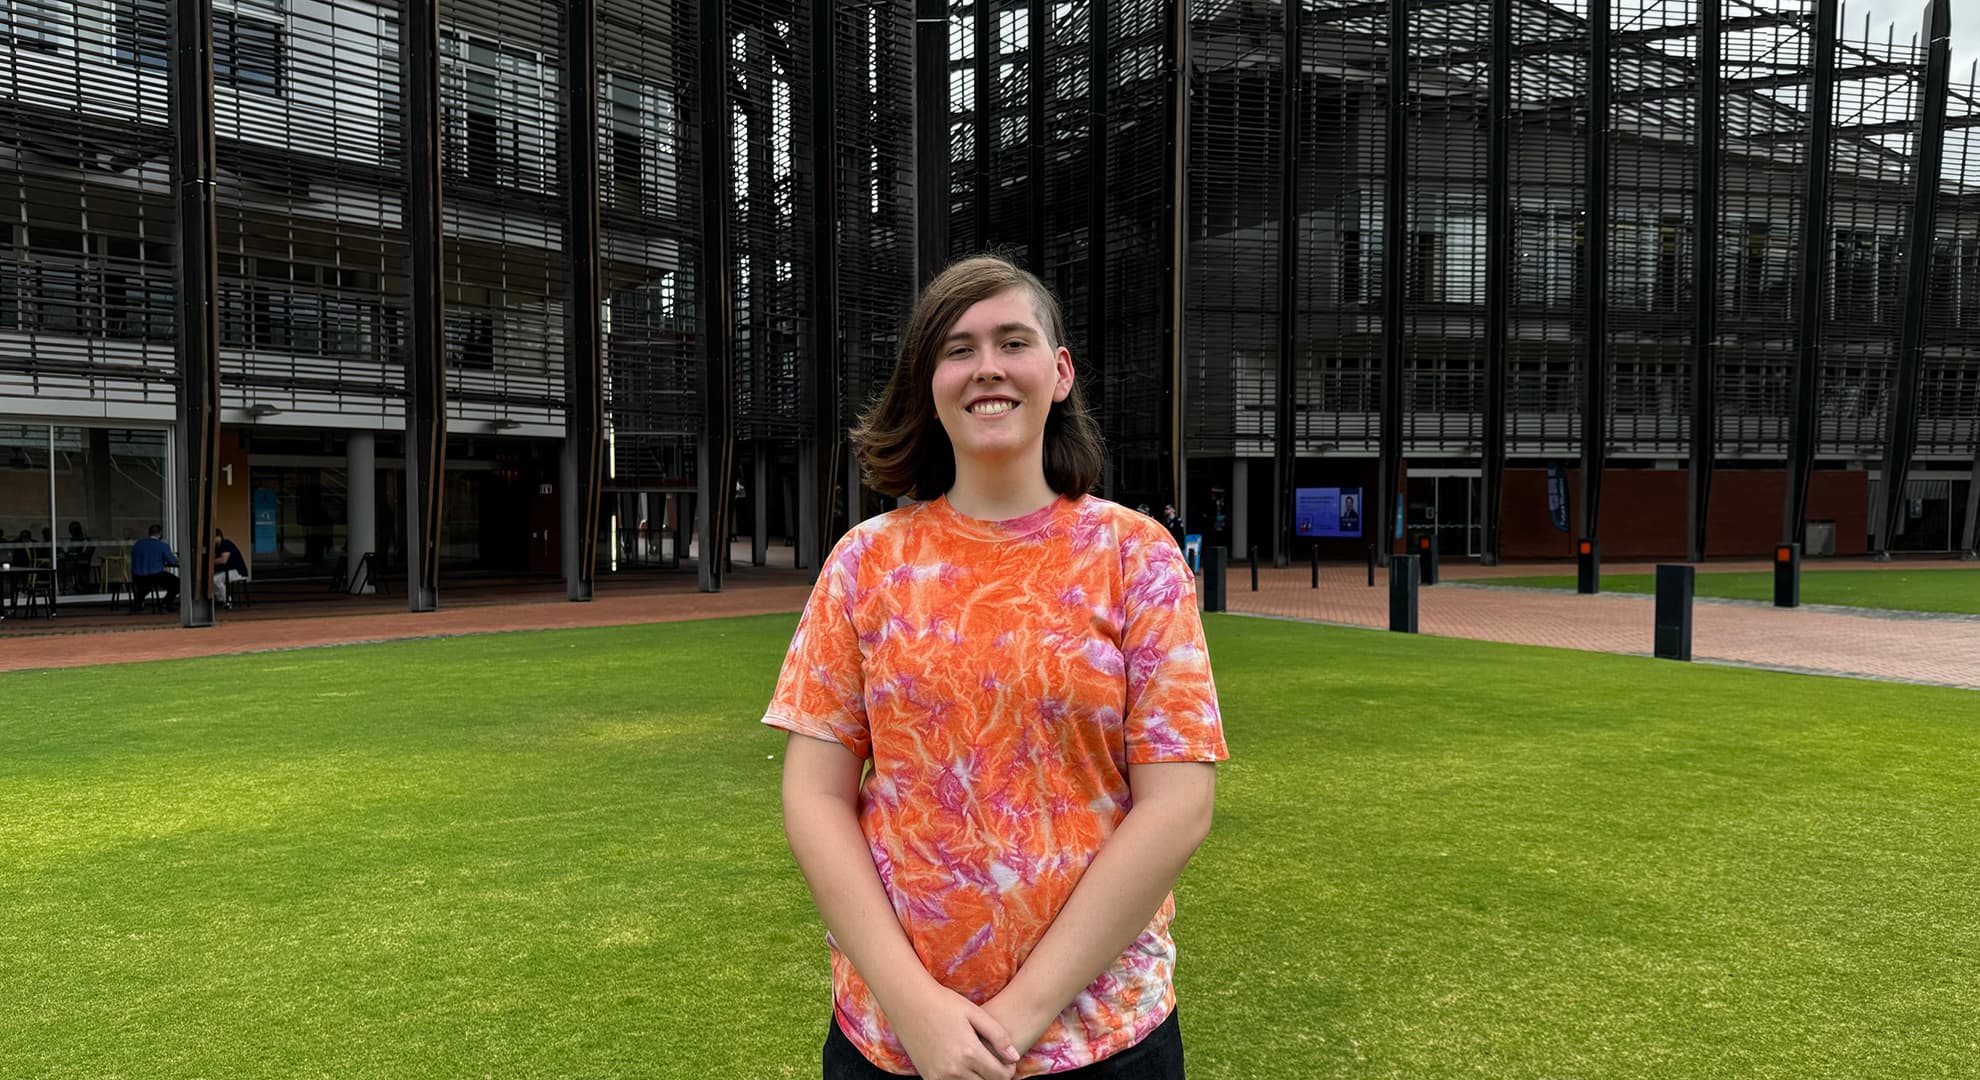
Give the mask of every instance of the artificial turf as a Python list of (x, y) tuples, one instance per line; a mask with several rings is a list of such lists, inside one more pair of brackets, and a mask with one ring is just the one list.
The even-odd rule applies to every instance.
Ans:
[[(783, 735), (756, 725), (794, 619), (770, 618), (466, 638), (0, 676), (0, 1077), (814, 1077), (829, 1005), (822, 932), (780, 836), (776, 799)], [(1209, 633), (1234, 760), (1221, 767), (1217, 824), (1179, 889), (1180, 992), (1192, 1077), (1917, 1077), (1964, 1075), (1980, 1056), (1980, 815), (1980, 694), (1212, 616)]]
[[(1980, 568), (1957, 567), (1940, 569), (1812, 570), (1804, 568), (1801, 584), (1802, 603), (1926, 612), (1980, 614)], [(1773, 572), (1700, 572), (1695, 575), (1695, 596), (1773, 602)], [(1574, 576), (1530, 576), (1483, 580), (1476, 584), (1574, 590), (1578, 582)], [(1599, 585), (1606, 591), (1649, 594), (1656, 590), (1653, 574), (1604, 574)]]

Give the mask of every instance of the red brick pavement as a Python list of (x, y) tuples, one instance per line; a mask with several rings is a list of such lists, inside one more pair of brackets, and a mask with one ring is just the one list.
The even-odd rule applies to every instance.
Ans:
[[(1777, 609), (1760, 603), (1699, 600), (1694, 607), (1694, 659), (1879, 679), (1917, 682), (1980, 689), (1980, 620), (1971, 617), (1847, 612), (1836, 608)], [(1562, 591), (1444, 584), (1419, 591), (1419, 630), (1433, 635), (1648, 656), (1653, 648), (1654, 602), (1651, 596), (1611, 593), (1585, 597)], [(1260, 569), (1260, 591), (1250, 592), (1249, 568), (1239, 566), (1227, 575), (1228, 605), (1231, 611), (1375, 628), (1388, 626), (1386, 571), (1377, 571), (1375, 588), (1367, 587), (1365, 566), (1323, 568), (1321, 589), (1312, 590), (1309, 568)], [(1534, 565), (1488, 568), (1460, 564), (1442, 568), (1447, 581), (1512, 576), (1574, 573), (1572, 565)], [(1767, 569), (1770, 564), (1712, 563), (1712, 570)], [(1647, 572), (1651, 567), (1604, 564), (1605, 573)], [(1903, 563), (1907, 571), (1961, 563)], [(1854, 562), (1834, 565), (1866, 569), (1874, 564)]]
[[(59, 620), (0, 623), (0, 671), (164, 659), (463, 634), (616, 625), (798, 611), (809, 594), (803, 574), (784, 567), (749, 568), (741, 564), (723, 594), (696, 593), (692, 573), (606, 578), (592, 603), (569, 604), (553, 581), (491, 583), (477, 587), (442, 587), (442, 610), (421, 615), (403, 611), (403, 597), (324, 597), (311, 590), (221, 615), (218, 626), (194, 631), (177, 627), (171, 617), (66, 612)], [(1777, 610), (1760, 604), (1702, 601), (1695, 606), (1694, 655), (1707, 660), (1980, 689), (1980, 619), (1952, 617), (1885, 617), (1826, 609)], [(1567, 592), (1461, 586), (1426, 587), (1420, 595), (1420, 628), (1435, 635), (1642, 655), (1651, 652), (1652, 598), (1614, 593), (1584, 598)], [(1366, 587), (1365, 566), (1328, 565), (1319, 591), (1310, 590), (1308, 568), (1260, 569), (1260, 592), (1249, 592), (1249, 569), (1240, 565), (1229, 570), (1228, 595), (1232, 611), (1381, 629), (1387, 625), (1386, 575), (1378, 570), (1376, 588)], [(1455, 562), (1442, 568), (1447, 581), (1574, 572), (1572, 565), (1528, 564), (1488, 568)], [(1857, 560), (1822, 564), (1824, 568), (1874, 569), (1877, 564)], [(1610, 564), (1607, 573), (1647, 572), (1652, 564)], [(1768, 569), (1758, 562), (1711, 564), (1714, 570)], [(1906, 562), (1905, 569), (1952, 567), (1959, 563)]]

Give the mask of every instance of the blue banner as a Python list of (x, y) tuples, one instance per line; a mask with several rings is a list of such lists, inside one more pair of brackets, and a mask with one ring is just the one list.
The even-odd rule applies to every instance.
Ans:
[(1362, 534), (1362, 489), (1358, 487), (1346, 488), (1296, 488), (1295, 497), (1295, 534), (1302, 537), (1325, 538), (1359, 538)]
[(260, 487), (252, 490), (252, 552), (258, 555), (275, 553), (277, 546), (276, 524), (277, 516), (277, 493), (273, 488)]
[(1557, 531), (1569, 532), (1569, 509), (1565, 467), (1558, 463), (1548, 463), (1548, 503), (1553, 525)]

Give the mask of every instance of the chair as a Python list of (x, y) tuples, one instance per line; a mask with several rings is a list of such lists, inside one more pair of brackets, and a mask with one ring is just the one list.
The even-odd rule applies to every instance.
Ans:
[(38, 558), (33, 562), (32, 572), (26, 576), (24, 590), (28, 613), (31, 617), (45, 604), (44, 616), (50, 618), (55, 617), (57, 600), (56, 573), (51, 561), (45, 558)]
[(128, 552), (105, 553), (102, 557), (103, 590), (109, 595), (113, 608), (118, 604), (120, 597), (131, 592), (131, 580)]

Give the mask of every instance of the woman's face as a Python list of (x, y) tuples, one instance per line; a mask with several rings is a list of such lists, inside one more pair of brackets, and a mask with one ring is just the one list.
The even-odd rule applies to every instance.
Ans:
[(968, 462), (982, 467), (1034, 461), (1041, 470), (1045, 424), (1052, 404), (1066, 399), (1073, 386), (1074, 372), (1069, 351), (1049, 344), (1028, 289), (1017, 286), (977, 303), (964, 312), (938, 348), (931, 387), (938, 416), (953, 445), (960, 470)]

